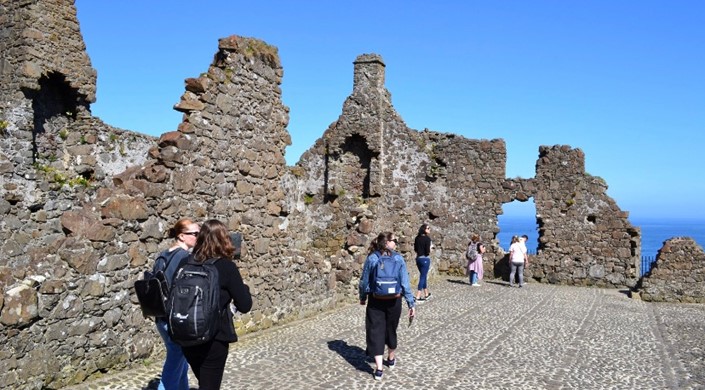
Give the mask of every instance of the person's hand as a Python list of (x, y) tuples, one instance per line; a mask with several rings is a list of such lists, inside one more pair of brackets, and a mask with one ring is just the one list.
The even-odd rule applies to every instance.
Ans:
[(413, 307), (409, 309), (409, 317), (414, 317), (415, 315), (415, 311), (416, 313), (415, 307)]

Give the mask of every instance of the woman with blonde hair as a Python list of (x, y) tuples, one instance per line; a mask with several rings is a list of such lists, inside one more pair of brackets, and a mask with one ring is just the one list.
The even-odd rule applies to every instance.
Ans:
[(511, 241), (509, 257), (510, 265), (510, 272), (509, 283), (510, 287), (514, 287), (515, 276), (518, 272), (519, 285), (520, 289), (524, 284), (524, 279), (523, 275), (525, 264), (528, 260), (525, 245), (522, 245), (522, 239), (518, 236), (513, 236)]

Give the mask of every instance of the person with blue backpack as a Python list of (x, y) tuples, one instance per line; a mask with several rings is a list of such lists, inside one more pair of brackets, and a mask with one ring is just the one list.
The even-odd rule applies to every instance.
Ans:
[[(190, 250), (196, 245), (196, 237), (199, 233), (200, 229), (198, 224), (193, 222), (189, 219), (181, 219), (169, 230), (168, 237), (174, 240), (173, 245), (159, 254), (152, 269), (154, 273), (162, 270), (167, 282), (167, 286), (171, 286), (175, 272), (181, 261), (190, 255)], [(156, 317), (155, 320), (157, 329), (164, 343), (166, 350), (166, 356), (158, 388), (160, 390), (189, 390), (188, 377), (188, 364), (182, 350), (181, 346), (172, 340), (168, 332), (168, 323), (165, 317)]]
[[(406, 300), (409, 310), (410, 322), (415, 315), (415, 300), (410, 286), (409, 277), (404, 258), (396, 251), (397, 239), (393, 233), (389, 232), (379, 233), (377, 238), (370, 244), (368, 256), (364, 264), (359, 285), (359, 297), (361, 306), (367, 304), (365, 324), (366, 333), (367, 355), (373, 357), (375, 361), (374, 379), (382, 380), (384, 365), (393, 370), (396, 364), (397, 332), (402, 309), (401, 297)], [(388, 351), (387, 360), (383, 359), (386, 344)]]

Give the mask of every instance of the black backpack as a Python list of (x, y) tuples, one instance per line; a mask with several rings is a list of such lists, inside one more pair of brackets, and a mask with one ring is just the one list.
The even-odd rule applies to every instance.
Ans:
[(154, 266), (151, 271), (145, 271), (143, 279), (135, 281), (134, 286), (135, 290), (142, 312), (145, 317), (166, 317), (166, 304), (168, 299), (171, 274), (168, 275), (169, 266), (174, 256), (176, 251), (175, 251), (168, 257), (164, 254), (168, 252), (161, 252), (157, 258)]
[(167, 306), (167, 319), (169, 326), (169, 333), (173, 341), (182, 346), (192, 346), (206, 343), (213, 338), (219, 326), (221, 313), (220, 304), (220, 288), (218, 271), (214, 263), (219, 259), (210, 259), (202, 263), (196, 262), (193, 256), (189, 256), (186, 263), (176, 272), (170, 291)]
[(397, 253), (392, 251), (391, 255), (383, 255), (379, 252), (375, 252), (378, 258), (378, 262), (372, 270), (371, 274), (370, 287), (371, 293), (376, 297), (391, 297), (401, 294), (401, 281), (399, 276), (401, 268), (401, 262), (396, 261), (393, 256)]

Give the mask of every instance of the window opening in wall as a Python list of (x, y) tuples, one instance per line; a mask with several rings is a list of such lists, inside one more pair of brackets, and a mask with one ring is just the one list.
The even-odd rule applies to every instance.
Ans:
[[(366, 139), (356, 133), (346, 138), (340, 150), (326, 155), (325, 160), (326, 167), (324, 188), (325, 194), (324, 202), (332, 202), (339, 196), (345, 194), (349, 194), (353, 196), (358, 196), (364, 199), (371, 197), (371, 169), (372, 161), (377, 155), (371, 151), (367, 145)], [(333, 174), (335, 179), (338, 193), (332, 193), (329, 187), (329, 182), (332, 178)]]
[(33, 148), (33, 154), (36, 161), (38, 153), (37, 136), (53, 129), (47, 128), (49, 122), (58, 118), (60, 122), (69, 119), (75, 119), (79, 107), (88, 107), (85, 96), (81, 95), (76, 88), (72, 88), (64, 75), (56, 72), (51, 72), (42, 77), (38, 80), (39, 90), (24, 90), (25, 96), (32, 100), (32, 108), (34, 113)]
[(587, 217), (587, 221), (592, 223), (595, 224), (597, 220), (597, 216), (593, 215), (588, 215)]
[(351, 173), (354, 184), (355, 193), (359, 194), (364, 198), (370, 198), (370, 179), (371, 173), (370, 171), (373, 154), (367, 145), (367, 141), (358, 134), (354, 134), (346, 139), (342, 149), (344, 153), (352, 155), (356, 157), (352, 160), (354, 169)]
[(532, 197), (526, 202), (514, 201), (503, 205), (503, 214), (498, 216), (499, 232), (496, 237), (504, 251), (508, 253), (512, 237), (516, 235), (521, 236), (525, 234), (528, 236), (527, 247), (529, 254), (536, 254), (538, 247), (539, 232), (537, 222), (535, 204)]

